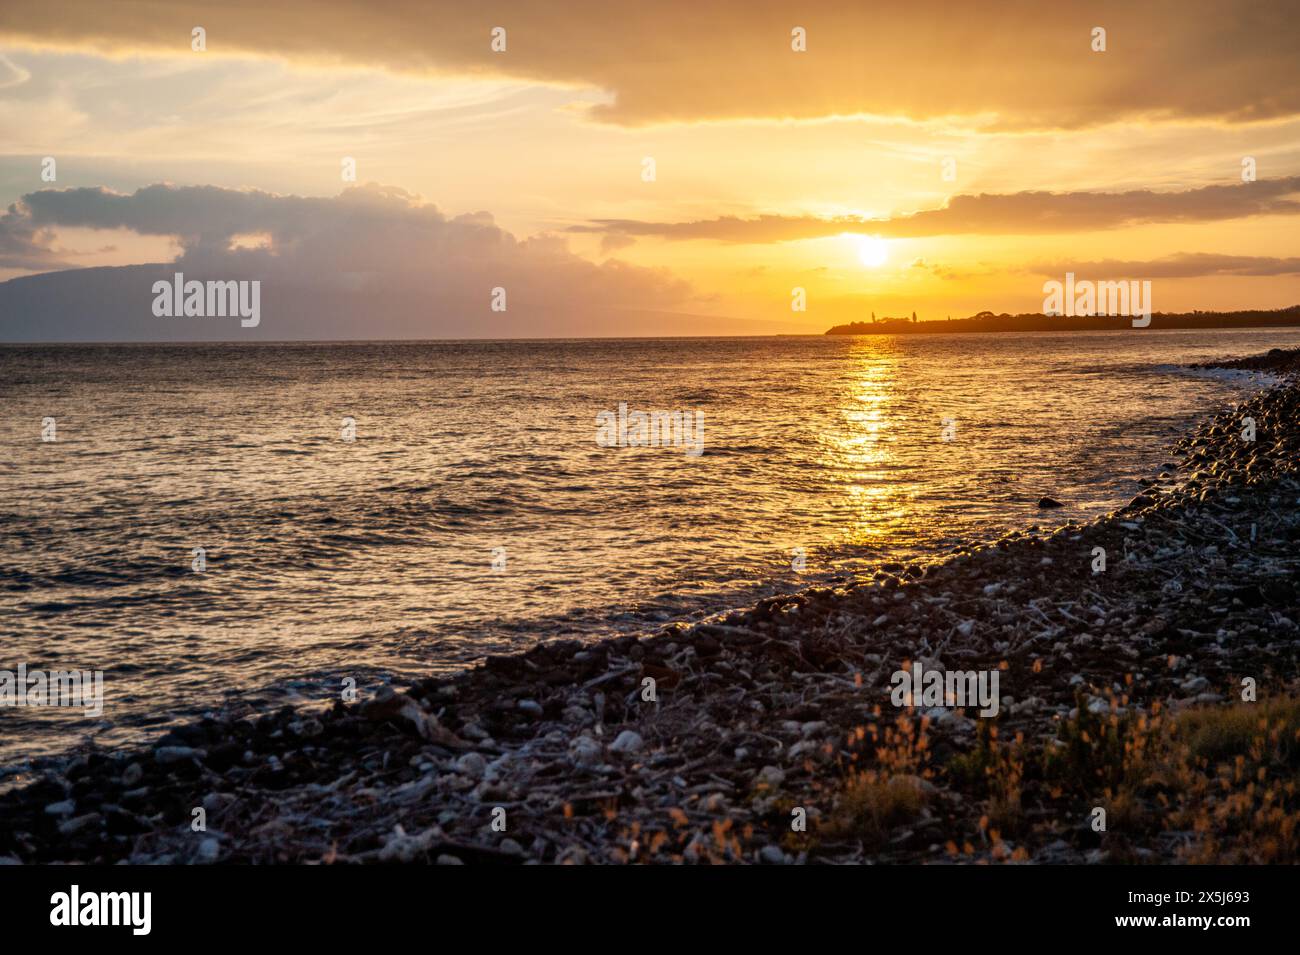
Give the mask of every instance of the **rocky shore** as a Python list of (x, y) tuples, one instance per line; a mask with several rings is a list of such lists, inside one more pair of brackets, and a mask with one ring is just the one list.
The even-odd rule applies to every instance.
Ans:
[[(1287, 380), (1202, 423), (1117, 514), (959, 550), (928, 565), (885, 564), (871, 579), (790, 594), (644, 639), (552, 643), (398, 692), (313, 711), (286, 709), (252, 719), (206, 720), (172, 732), (147, 751), (85, 754), (28, 786), (0, 795), (0, 859), (21, 862), (335, 863), (934, 862), (1295, 861), (1300, 856), (1296, 679), (1300, 642), (1300, 405), (1300, 354), (1290, 351), (1239, 364), (1285, 375)], [(891, 676), (919, 661), (926, 669), (998, 673), (1000, 700), (995, 717), (949, 706), (897, 707), (891, 701)]]

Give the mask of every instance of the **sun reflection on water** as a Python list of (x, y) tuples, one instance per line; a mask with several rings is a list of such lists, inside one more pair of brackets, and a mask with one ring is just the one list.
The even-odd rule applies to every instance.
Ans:
[(901, 479), (903, 474), (894, 445), (898, 440), (899, 416), (897, 386), (899, 355), (896, 341), (884, 337), (856, 341), (849, 354), (840, 409), (841, 427), (822, 436), (823, 465), (842, 480), (847, 506), (847, 521), (843, 524), (842, 541), (851, 545), (872, 545), (888, 539), (911, 516), (909, 505), (912, 495)]

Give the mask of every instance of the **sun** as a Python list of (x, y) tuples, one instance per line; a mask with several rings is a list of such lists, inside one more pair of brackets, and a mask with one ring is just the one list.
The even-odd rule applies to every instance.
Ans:
[(888, 257), (888, 246), (884, 239), (872, 236), (863, 236), (858, 239), (858, 255), (862, 264), (868, 267), (875, 268), (884, 264)]

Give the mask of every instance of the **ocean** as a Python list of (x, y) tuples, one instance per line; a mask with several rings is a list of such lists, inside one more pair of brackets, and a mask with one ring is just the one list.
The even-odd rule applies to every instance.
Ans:
[[(85, 744), (129, 744), (204, 712), (337, 697), (344, 683), (402, 682), (550, 640), (655, 632), (668, 620), (698, 618), (775, 593), (868, 571), (889, 560), (931, 560), (963, 542), (1093, 517), (1128, 502), (1170, 457), (1171, 442), (1193, 421), (1265, 383), (1258, 375), (1190, 372), (1183, 364), (1300, 345), (1300, 329), (1032, 334), (336, 344), (0, 346), (0, 669), (103, 670), (105, 711), (0, 706), (0, 771), (15, 771)], [(1044, 494), (1067, 507), (1039, 511)]]

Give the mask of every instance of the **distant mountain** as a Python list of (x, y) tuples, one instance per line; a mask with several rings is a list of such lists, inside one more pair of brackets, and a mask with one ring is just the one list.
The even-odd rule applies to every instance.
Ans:
[[(825, 335), (866, 335), (877, 334), (900, 335), (990, 332), (1088, 331), (1132, 329), (1132, 319), (1126, 316), (1067, 317), (1046, 315), (1041, 313), (997, 314), (985, 310), (971, 317), (942, 321), (923, 321), (912, 323), (893, 321), (886, 323), (857, 322), (831, 327)], [(1184, 329), (1300, 326), (1300, 304), (1283, 309), (1222, 312), (1198, 311), (1187, 313), (1152, 313), (1149, 328)]]
[(238, 317), (161, 317), (153, 315), (155, 281), (171, 283), (176, 272), (184, 270), (186, 280), (265, 278), (256, 272), (210, 274), (175, 262), (67, 270), (24, 276), (0, 283), (0, 343), (86, 342), (313, 341), (507, 339), (735, 335), (779, 333), (794, 331), (790, 324), (653, 309), (599, 307), (586, 310), (513, 297), (506, 312), (490, 312), (487, 285), (475, 301), (440, 295), (442, 289), (391, 287), (380, 281), (350, 288), (350, 276), (276, 274), (261, 282), (260, 324), (245, 328)]

